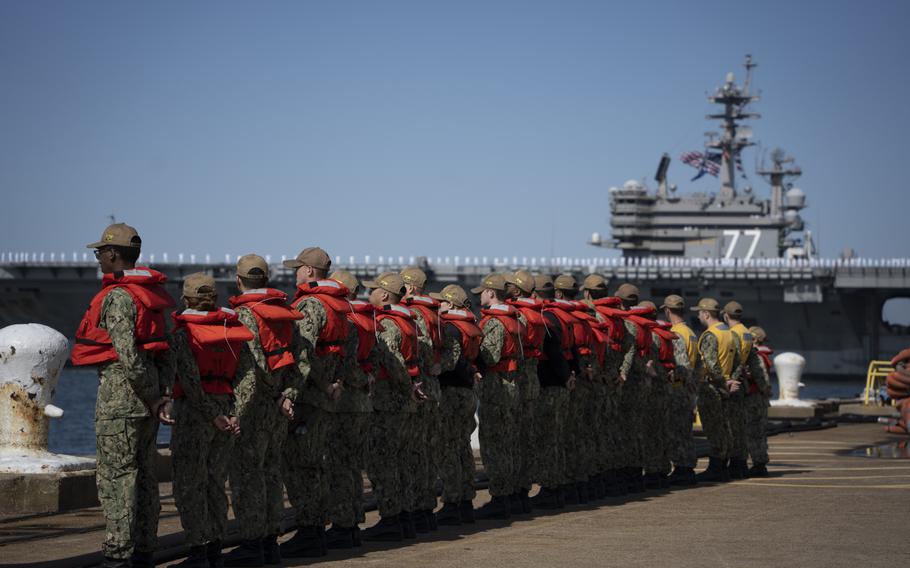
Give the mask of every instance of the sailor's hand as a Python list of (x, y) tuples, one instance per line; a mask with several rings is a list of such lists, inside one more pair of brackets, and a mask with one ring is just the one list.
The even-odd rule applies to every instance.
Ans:
[(567, 389), (571, 391), (575, 389), (577, 381), (577, 379), (574, 371), (572, 371), (569, 377), (566, 382), (566, 385)]
[(483, 375), (479, 372), (475, 372), (473, 376), (473, 381), (474, 379), (475, 384), (480, 383), (483, 377)]
[(282, 396), (278, 399), (277, 403), (282, 414), (289, 420), (293, 420), (294, 416), (294, 405), (292, 401), (286, 397)]
[(619, 372), (618, 378), (620, 383), (624, 383), (627, 382), (627, 376), (625, 372), (621, 371)]
[(734, 393), (739, 391), (741, 387), (741, 382), (737, 380), (727, 380), (726, 383), (727, 389), (730, 393)]
[(154, 411), (157, 418), (161, 424), (168, 425), (172, 425), (176, 422), (173, 418), (173, 404), (170, 398), (164, 397), (156, 403)]
[(412, 383), (411, 394), (412, 400), (419, 404), (425, 403), (428, 398), (427, 395), (423, 392), (421, 388), (423, 384), (421, 381), (416, 383)]
[(230, 432), (232, 429), (231, 421), (227, 416), (223, 415), (219, 415), (213, 421), (215, 426), (219, 431), (226, 432)]
[(327, 387), (326, 392), (327, 396), (332, 400), (335, 401), (339, 399), (341, 395), (342, 385), (340, 382), (333, 382)]
[(240, 435), (240, 425), (239, 420), (236, 416), (227, 417), (229, 425), (229, 432), (235, 437)]

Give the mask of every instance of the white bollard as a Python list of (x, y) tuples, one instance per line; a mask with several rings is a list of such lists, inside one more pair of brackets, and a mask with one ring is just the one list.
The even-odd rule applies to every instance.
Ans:
[(49, 418), (63, 416), (63, 410), (51, 404), (59, 377), (69, 351), (67, 339), (54, 329), (40, 324), (17, 324), (0, 329), (0, 473), (46, 473), (94, 468), (94, 460), (54, 454), (47, 451)]
[(801, 385), (800, 380), (806, 365), (806, 361), (804, 357), (796, 353), (786, 352), (775, 356), (773, 360), (776, 373), (778, 378), (779, 394), (779, 401), (774, 401), (776, 406), (807, 406), (813, 404), (799, 399), (799, 389)]

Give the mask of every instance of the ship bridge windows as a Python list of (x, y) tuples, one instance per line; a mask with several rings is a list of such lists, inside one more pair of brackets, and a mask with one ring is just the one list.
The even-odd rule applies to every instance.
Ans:
[(885, 301), (882, 306), (881, 316), (884, 327), (893, 333), (910, 335), (910, 297), (894, 297)]

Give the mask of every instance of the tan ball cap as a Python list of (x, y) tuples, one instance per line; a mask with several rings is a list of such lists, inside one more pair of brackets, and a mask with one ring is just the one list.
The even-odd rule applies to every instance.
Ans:
[(586, 290), (597, 291), (602, 291), (607, 290), (607, 282), (605, 278), (598, 274), (591, 274), (586, 276), (582, 284), (582, 288)]
[(684, 299), (678, 295), (670, 295), (665, 298), (663, 303), (660, 307), (661, 309), (665, 308), (676, 309), (685, 309), (685, 304)]
[(471, 289), (471, 292), (478, 295), (486, 289), (491, 289), (503, 291), (506, 289), (506, 280), (502, 274), (494, 273), (486, 276), (482, 281), (480, 286)]
[(98, 242), (86, 245), (86, 248), (95, 249), (107, 246), (117, 246), (141, 248), (141, 240), (136, 229), (123, 223), (117, 223), (109, 226), (102, 233), (101, 238)]
[(382, 289), (388, 292), (399, 296), (403, 296), (405, 292), (404, 287), (404, 282), (399, 274), (392, 272), (383, 272), (373, 280), (362, 281), (362, 285), (366, 288), (373, 289)]
[(748, 329), (755, 341), (762, 342), (766, 341), (767, 335), (764, 329), (758, 326), (753, 326)]
[(264, 258), (255, 254), (248, 254), (239, 258), (237, 264), (237, 275), (246, 278), (260, 278), (269, 276), (269, 268)]
[(561, 274), (555, 279), (554, 284), (555, 288), (559, 290), (576, 291), (578, 287), (577, 281), (572, 275), (566, 274)]
[(623, 283), (618, 289), (615, 295), (624, 301), (631, 302), (637, 302), (639, 298), (639, 289), (635, 286), (629, 283)]
[(720, 312), (720, 304), (715, 299), (711, 298), (702, 298), (695, 307), (690, 308), (691, 310), (696, 312), (701, 311), (707, 311), (716, 313)]
[(360, 283), (356, 276), (347, 271), (339, 270), (332, 273), (329, 277), (330, 279), (335, 280), (343, 284), (350, 292), (354, 292), (359, 287)]
[(421, 288), (425, 286), (427, 279), (426, 273), (421, 269), (417, 267), (408, 267), (401, 271), (400, 275), (404, 283)]
[(455, 284), (451, 284), (444, 287), (440, 293), (432, 292), (429, 295), (430, 297), (440, 301), (447, 301), (458, 307), (465, 308), (469, 306), (470, 304), (468, 296), (466, 292), (461, 286)]
[(307, 266), (322, 270), (329, 270), (331, 265), (331, 260), (327, 253), (322, 249), (318, 247), (308, 247), (299, 253), (295, 259), (284, 260), (283, 265), (288, 268), (298, 268), (302, 266)]
[(725, 305), (723, 309), (724, 313), (734, 318), (738, 318), (742, 317), (743, 313), (743, 309), (742, 305), (735, 301), (730, 301)]
[(212, 276), (202, 272), (198, 272), (187, 276), (183, 281), (182, 295), (187, 298), (211, 298), (216, 294), (215, 281)]
[(519, 270), (513, 273), (506, 273), (504, 276), (506, 282), (516, 286), (525, 293), (529, 294), (534, 291), (535, 285), (535, 280), (533, 275), (529, 271), (523, 270)]
[(554, 288), (553, 280), (550, 276), (543, 274), (535, 274), (534, 277), (535, 286), (535, 290), (553, 290)]

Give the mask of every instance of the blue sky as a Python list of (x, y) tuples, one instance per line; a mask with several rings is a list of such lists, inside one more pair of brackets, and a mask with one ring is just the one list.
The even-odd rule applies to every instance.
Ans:
[[(669, 176), (684, 190), (713, 191), (716, 180), (688, 183), (694, 171), (677, 160), (679, 152), (701, 148), (709, 106), (704, 97), (750, 52), (759, 64), (753, 84), (761, 91), (754, 137), (766, 147), (781, 146), (796, 157), (805, 174), (796, 183), (808, 193), (806, 217), (827, 257), (850, 245), (863, 256), (910, 256), (905, 163), (910, 146), (908, 2), (472, 2), (334, 2), (0, 2), (0, 193), (0, 251), (75, 251), (98, 237), (110, 214), (139, 228), (147, 252), (290, 255), (317, 243), (334, 255), (524, 256), (616, 254), (584, 244), (593, 231), (608, 234), (608, 187), (651, 176), (663, 151), (674, 157)], [(767, 196), (768, 186), (754, 173), (750, 181), (759, 195)], [(752, 171), (756, 153), (747, 153), (744, 164)]]

